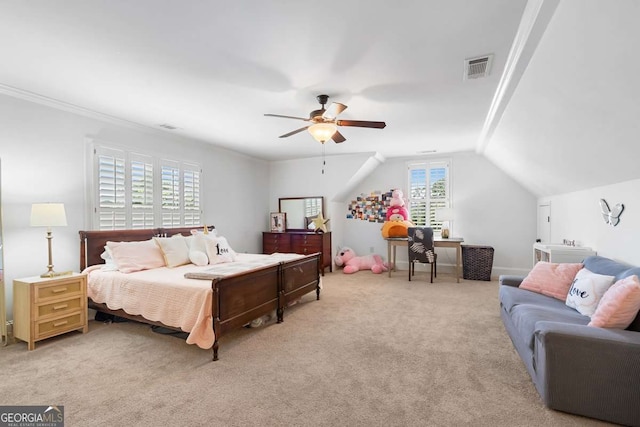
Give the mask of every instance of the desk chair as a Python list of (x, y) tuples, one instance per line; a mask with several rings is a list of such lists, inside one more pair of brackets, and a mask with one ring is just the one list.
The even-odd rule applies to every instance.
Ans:
[(432, 284), (434, 276), (437, 277), (437, 255), (434, 250), (433, 233), (433, 229), (430, 227), (408, 227), (408, 246), (409, 274), (409, 281), (410, 281), (415, 272), (415, 263), (418, 262), (431, 264), (431, 273), (430, 280)]

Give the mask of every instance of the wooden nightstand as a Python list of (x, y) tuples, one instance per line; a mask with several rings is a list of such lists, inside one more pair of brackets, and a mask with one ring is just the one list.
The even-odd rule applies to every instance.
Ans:
[(28, 343), (28, 349), (32, 350), (36, 347), (34, 342), (79, 329), (84, 333), (88, 332), (87, 313), (87, 302), (86, 275), (77, 273), (72, 274), (53, 278), (32, 277), (13, 280), (13, 290), (14, 337)]

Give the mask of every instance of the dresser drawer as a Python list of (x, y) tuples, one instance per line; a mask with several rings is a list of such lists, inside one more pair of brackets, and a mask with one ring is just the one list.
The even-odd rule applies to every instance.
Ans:
[(63, 298), (66, 296), (77, 294), (82, 292), (82, 281), (78, 279), (63, 281), (49, 285), (43, 285), (41, 284), (35, 287), (34, 294), (35, 302), (40, 302), (44, 300), (56, 298)]
[(70, 299), (39, 305), (37, 308), (37, 317), (38, 319), (52, 315), (59, 315), (76, 311), (83, 309), (84, 303), (81, 297), (75, 297)]
[(36, 326), (35, 336), (36, 340), (47, 336), (54, 335), (77, 329), (84, 328), (84, 320), (81, 312), (76, 313), (63, 317), (47, 321), (36, 322), (35, 328)]

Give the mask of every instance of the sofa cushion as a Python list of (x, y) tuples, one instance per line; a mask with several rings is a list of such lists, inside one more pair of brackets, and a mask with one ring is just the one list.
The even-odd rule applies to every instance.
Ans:
[(562, 309), (566, 307), (564, 302), (535, 292), (516, 287), (503, 285), (499, 289), (499, 299), (506, 312), (510, 313), (514, 306), (522, 304), (545, 305), (550, 307)]
[(539, 261), (520, 284), (520, 288), (540, 293), (544, 295), (551, 296), (564, 302), (570, 287), (577, 273), (583, 266), (581, 263), (554, 263)]
[(528, 347), (532, 350), (534, 349), (534, 343), (535, 333), (537, 329), (536, 324), (541, 321), (548, 321), (565, 323), (582, 325), (586, 325), (591, 321), (589, 317), (583, 315), (561, 303), (560, 308), (556, 305), (547, 304), (543, 305), (533, 304), (520, 304), (513, 307), (511, 311), (511, 317), (514, 325), (523, 341), (527, 343)]
[(611, 287), (614, 282), (614, 276), (594, 273), (586, 268), (584, 268), (577, 273), (566, 298), (566, 305), (576, 310), (583, 315), (590, 316), (595, 312), (599, 302), (607, 290)]
[(620, 280), (613, 285), (603, 296), (589, 324), (591, 326), (609, 328), (627, 328), (637, 315), (640, 308), (640, 283), (638, 276), (634, 275)]

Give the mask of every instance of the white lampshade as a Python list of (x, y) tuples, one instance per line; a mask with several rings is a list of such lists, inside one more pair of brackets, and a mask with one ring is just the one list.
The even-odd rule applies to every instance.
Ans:
[(30, 223), (31, 226), (42, 226), (46, 227), (63, 226), (67, 226), (66, 214), (65, 211), (64, 204), (60, 203), (40, 203), (36, 204), (32, 204)]
[(452, 221), (453, 219), (453, 209), (451, 208), (441, 208), (435, 210), (435, 217), (436, 221), (442, 221), (440, 222), (448, 221)]
[(308, 129), (309, 133), (319, 142), (323, 143), (330, 139), (334, 135), (337, 130), (337, 126), (332, 123), (318, 123), (311, 125)]

